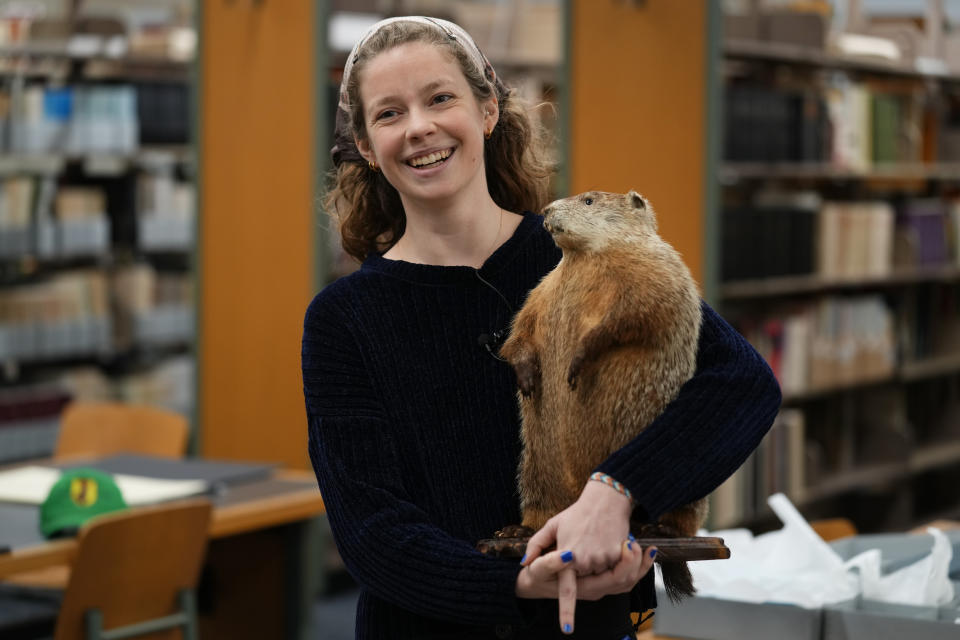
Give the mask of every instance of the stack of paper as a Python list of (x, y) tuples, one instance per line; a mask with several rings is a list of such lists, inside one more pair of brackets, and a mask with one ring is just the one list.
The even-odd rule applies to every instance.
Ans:
[[(200, 480), (172, 480), (151, 478), (133, 475), (117, 474), (113, 476), (125, 500), (129, 506), (147, 505), (207, 493), (210, 488), (207, 482)], [(8, 502), (39, 505), (44, 501), (52, 487), (61, 476), (62, 470), (40, 466), (25, 466), (0, 472), (0, 502)]]

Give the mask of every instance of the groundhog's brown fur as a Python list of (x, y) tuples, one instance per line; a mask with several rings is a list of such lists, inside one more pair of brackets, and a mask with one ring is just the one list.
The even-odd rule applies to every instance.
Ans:
[[(682, 384), (694, 374), (701, 316), (700, 299), (696, 285), (679, 254), (657, 234), (655, 213), (643, 197), (632, 191), (627, 194), (591, 192), (554, 202), (544, 209), (545, 226), (564, 253), (559, 263), (531, 292), (514, 320), (510, 336), (499, 353), (515, 368), (520, 389), (523, 453), (519, 476), (524, 525), (536, 531), (551, 517), (575, 502), (594, 467), (645, 429), (676, 396)], [(633, 525), (634, 533), (649, 535), (693, 536), (707, 515), (705, 499), (662, 516), (656, 532)], [(668, 576), (673, 570), (663, 564), (664, 581), (672, 597), (693, 594), (692, 581), (685, 564), (672, 564), (680, 575)]]

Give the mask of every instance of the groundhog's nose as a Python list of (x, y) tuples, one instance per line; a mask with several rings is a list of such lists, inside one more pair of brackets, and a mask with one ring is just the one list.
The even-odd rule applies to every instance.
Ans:
[(543, 210), (543, 214), (545, 218), (549, 216), (553, 213), (553, 209), (554, 210), (552, 205), (547, 205)]

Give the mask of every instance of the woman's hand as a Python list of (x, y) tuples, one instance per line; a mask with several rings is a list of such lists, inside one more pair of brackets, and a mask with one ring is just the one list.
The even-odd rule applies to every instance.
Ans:
[[(542, 529), (532, 536), (527, 546), (527, 554), (523, 562), (528, 565), (535, 563), (544, 549), (556, 542), (557, 548), (572, 551), (572, 560), (567, 567), (559, 566), (555, 575), (561, 629), (568, 633), (572, 632), (577, 597), (594, 600), (604, 596), (629, 591), (652, 566), (653, 558), (628, 540), (629, 532), (629, 518), (632, 508), (630, 499), (603, 483), (590, 481), (586, 483), (581, 495), (575, 503), (549, 520)], [(555, 566), (555, 560), (548, 566)]]
[(616, 566), (621, 559), (621, 544), (629, 537), (629, 519), (632, 508), (631, 500), (602, 482), (588, 481), (577, 501), (572, 505), (552, 518), (537, 532), (531, 537), (526, 550), (528, 562), (537, 558), (543, 550), (556, 543), (557, 548), (573, 551), (576, 574), (582, 576), (601, 573)]
[(609, 595), (629, 592), (648, 572), (652, 568), (657, 551), (655, 547), (641, 548), (639, 544), (631, 540), (623, 542), (621, 561), (611, 570), (600, 574), (582, 577), (577, 579), (577, 599), (594, 601)]
[(523, 598), (558, 598), (560, 628), (567, 633), (574, 632), (576, 599), (597, 600), (607, 595), (629, 592), (634, 586), (652, 567), (656, 551), (653, 547), (644, 549), (630, 540), (624, 540), (621, 549), (621, 559), (613, 569), (598, 574), (577, 578), (572, 564), (574, 555), (569, 551), (554, 551), (530, 561), (528, 557), (524, 558), (524, 568), (518, 575), (516, 583), (516, 595)]
[(558, 598), (558, 574), (572, 563), (573, 556), (571, 552), (557, 550), (532, 560), (528, 560), (526, 555), (523, 562), (525, 568), (518, 574), (516, 584), (516, 595), (521, 598), (542, 599)]

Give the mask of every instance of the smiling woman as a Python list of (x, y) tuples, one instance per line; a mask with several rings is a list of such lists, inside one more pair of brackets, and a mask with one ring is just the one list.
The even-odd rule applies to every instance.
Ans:
[[(334, 184), (326, 199), (327, 209), (338, 221), (345, 252), (362, 262), (370, 252), (387, 252), (406, 236), (408, 223), (422, 211), (434, 231), (450, 238), (456, 231), (484, 236), (483, 247), (498, 246), (519, 223), (519, 216), (513, 216), (495, 239), (501, 209), (512, 212), (537, 211), (547, 203), (552, 167), (547, 163), (540, 132), (534, 128), (527, 114), (528, 108), (500, 80), (468, 34), (452, 23), (430, 18), (417, 20), (395, 19), (384, 21), (360, 42), (345, 66), (332, 155), (336, 166)], [(437, 181), (428, 182), (435, 167), (424, 167), (423, 160), (434, 154), (448, 154)], [(423, 196), (452, 213), (448, 223), (440, 227), (445, 216), (427, 210)], [(453, 184), (467, 184), (472, 191), (457, 196), (451, 189)], [(396, 170), (413, 168), (414, 163), (422, 170), (406, 172), (407, 182), (392, 181), (404, 175)], [(413, 243), (415, 231), (402, 242), (431, 249), (430, 242)], [(468, 261), (478, 267), (487, 256), (477, 254)], [(428, 256), (410, 255), (413, 262), (430, 263)], [(410, 192), (405, 185), (419, 185)]]
[[(498, 101), (492, 94), (480, 103), (474, 95), (455, 59), (434, 45), (415, 42), (397, 46), (376, 56), (364, 68), (360, 88), (364, 133), (356, 140), (360, 153), (368, 162), (379, 167), (384, 177), (399, 193), (407, 222), (405, 232), (384, 256), (428, 264), (436, 246), (430, 237), (442, 223), (448, 235), (456, 230), (466, 242), (477, 232), (488, 238), (495, 232), (500, 209), (488, 193), (483, 154), (485, 133), (492, 131), (498, 120)], [(480, 247), (474, 247), (467, 262), (479, 267), (488, 256), (478, 253), (490, 245), (487, 241)]]
[[(503, 84), (469, 35), (452, 23), (426, 17), (402, 17), (376, 23), (348, 56), (341, 88), (333, 155), (336, 170), (325, 204), (338, 222), (344, 249), (362, 263), (359, 270), (329, 285), (316, 296), (306, 312), (301, 355), (311, 458), (341, 557), (360, 586), (356, 638), (507, 638), (544, 639), (564, 636), (616, 640), (634, 635), (629, 613), (655, 607), (651, 551), (627, 540), (630, 515), (648, 522), (713, 490), (741, 464), (769, 426), (779, 400), (776, 383), (762, 359), (705, 304), (696, 374), (660, 419), (595, 469), (614, 484), (584, 479), (581, 497), (541, 528), (540, 539), (558, 549), (520, 563), (479, 554), (475, 543), (520, 520), (517, 472), (521, 450), (515, 373), (493, 350), (530, 292), (562, 257), (537, 213), (546, 203), (551, 173), (525, 108)], [(702, 462), (706, 442), (711, 459), (694, 470), (683, 460)]]

